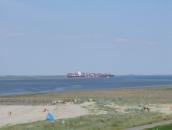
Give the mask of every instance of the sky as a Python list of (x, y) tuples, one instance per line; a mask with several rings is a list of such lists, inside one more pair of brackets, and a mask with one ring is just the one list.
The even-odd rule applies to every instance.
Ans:
[(83, 1), (79, 0), (0, 0), (0, 75), (59, 75), (79, 70), (85, 72), (107, 72), (119, 75), (133, 74), (142, 75), (161, 75), (172, 74), (172, 0), (88, 0)]

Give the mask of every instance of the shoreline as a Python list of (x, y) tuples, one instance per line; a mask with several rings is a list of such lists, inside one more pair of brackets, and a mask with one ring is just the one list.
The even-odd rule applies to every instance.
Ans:
[[(166, 102), (170, 102), (169, 97), (172, 98), (172, 94), (169, 92), (172, 90), (172, 86), (160, 86), (154, 87), (150, 86), (148, 87), (140, 87), (114, 88), (104, 89), (106, 88), (100, 89), (94, 89), (80, 90), (74, 91), (76, 90), (71, 91), (57, 92), (53, 92), (35, 93), (31, 93), (15, 95), (0, 95), (0, 105), (5, 104), (13, 105), (18, 104), (23, 104), (27, 105), (27, 103), (32, 105), (47, 104), (51, 103), (53, 100), (62, 99), (69, 100), (73, 100), (76, 98), (80, 98), (83, 100), (87, 100), (90, 98), (99, 99), (105, 98), (109, 98), (112, 100), (116, 100), (119, 98), (124, 98), (128, 103), (127, 98), (130, 98), (130, 102), (133, 103), (135, 102), (135, 98), (139, 98), (136, 101), (139, 99), (142, 100), (141, 97), (145, 99), (145, 101), (149, 102), (150, 101), (158, 101), (159, 98), (162, 98), (162, 101)], [(164, 95), (164, 94), (168, 96), (166, 97), (167, 98), (158, 96), (160, 95)]]
[(50, 93), (54, 92), (59, 93), (74, 91), (93, 91), (101, 89), (107, 89), (136, 88), (159, 87), (164, 86), (169, 87), (167, 86), (172, 86), (172, 75), (161, 76), (155, 75), (146, 76), (146, 75), (139, 76), (135, 75), (125, 75), (121, 76), (116, 76), (113, 78), (68, 78), (61, 76), (29, 76), (20, 76), (18, 77), (8, 76), (3, 80), (2, 76), (0, 82), (0, 96), (21, 95), (37, 93)]
[[(164, 87), (163, 85), (158, 87), (130, 88), (100, 89), (96, 90), (78, 91), (73, 91), (57, 93), (56, 92), (52, 93), (39, 93), (19, 95), (0, 96), (0, 111), (1, 115), (0, 120), (0, 128), (8, 125), (12, 125), (26, 123), (31, 123), (37, 121), (41, 121), (46, 120), (46, 114), (44, 111), (45, 108), (52, 112), (56, 120), (57, 119), (62, 119), (67, 120), (71, 117), (71, 121), (81, 117), (88, 117), (90, 116), (101, 120), (103, 115), (108, 118), (112, 117), (109, 115), (114, 115), (114, 121), (116, 118), (123, 120), (120, 116), (126, 117), (127, 116), (133, 116), (133, 120), (137, 121), (138, 116), (141, 120), (138, 124), (142, 124), (148, 120), (150, 121), (154, 121), (172, 118), (172, 86)], [(144, 107), (145, 107), (151, 110), (144, 111)], [(11, 113), (9, 116), (9, 112)]]
[(172, 88), (172, 84), (169, 84), (165, 85), (152, 85), (146, 86), (148, 85), (144, 86), (136, 86), (132, 87), (128, 86), (127, 88), (127, 86), (119, 87), (112, 87), (104, 88), (106, 87), (102, 88), (93, 88), (89, 89), (91, 88), (85, 89), (81, 88), (81, 89), (72, 90), (56, 91), (44, 91), (40, 92), (42, 91), (38, 92), (25, 92), (15, 93), (11, 93), (1, 94), (0, 92), (0, 97), (5, 96), (21, 96), (19, 95), (23, 96), (26, 95), (41, 94), (54, 94), (54, 93), (58, 94), (63, 93), (78, 92), (86, 92), (95, 91), (114, 90), (112, 91), (116, 90), (131, 89), (150, 89), (165, 88)]

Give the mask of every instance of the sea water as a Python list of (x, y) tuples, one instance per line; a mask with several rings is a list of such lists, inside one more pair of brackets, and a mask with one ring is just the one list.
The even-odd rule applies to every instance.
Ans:
[(28, 78), (6, 79), (0, 79), (0, 95), (13, 94), (33, 93), (42, 92), (58, 92), (76, 90), (100, 89), (115, 88), (120, 88), (125, 87), (123, 88), (130, 87), (152, 87), (163, 86), (172, 85), (172, 76), (116, 76), (112, 78), (67, 78), (64, 76), (56, 76), (56, 78), (36, 78)]

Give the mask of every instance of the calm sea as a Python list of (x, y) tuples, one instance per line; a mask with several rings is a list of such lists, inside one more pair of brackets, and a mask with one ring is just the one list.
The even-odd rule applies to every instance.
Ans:
[(27, 93), (46, 92), (53, 92), (57, 91), (57, 92), (74, 90), (78, 90), (97, 89), (116, 88), (129, 87), (146, 87), (151, 86), (155, 87), (160, 86), (172, 85), (172, 76), (116, 76), (112, 78), (102, 78), (82, 79), (71, 79), (64, 77), (58, 77), (58, 76), (55, 78), (42, 78), (44, 79), (38, 78), (30, 78), (26, 79), (22, 78), (12, 79), (0, 79), (0, 95), (7, 94), (20, 94)]

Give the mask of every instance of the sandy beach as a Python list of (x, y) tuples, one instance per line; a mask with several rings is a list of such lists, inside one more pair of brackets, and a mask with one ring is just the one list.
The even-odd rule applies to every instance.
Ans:
[[(37, 106), (27, 105), (29, 106), (19, 105), (1, 105), (0, 108), (0, 114), (1, 112), (0, 121), (0, 127), (7, 125), (11, 125), (15, 124), (32, 122), (36, 121), (45, 120), (46, 118), (46, 113), (48, 112), (44, 112), (44, 110), (45, 108), (49, 110), (52, 114), (53, 113), (55, 119), (60, 119), (71, 118), (85, 115), (89, 114), (89, 111), (78, 104), (73, 104), (69, 103), (67, 104), (63, 104), (47, 106), (43, 106), (41, 105)], [(11, 114), (9, 113), (10, 111), (11, 113)]]
[[(88, 91), (69, 92), (59, 93), (50, 93), (34, 94), (18, 95), (4, 96), (0, 96), (0, 114), (1, 112), (0, 121), (0, 129), (4, 129), (5, 126), (14, 127), (13, 125), (17, 125), (17, 126), (24, 123), (31, 123), (37, 121), (45, 121), (46, 119), (47, 112), (43, 111), (46, 109), (53, 114), (58, 126), (56, 127), (60, 127), (58, 123), (58, 119), (63, 119), (67, 122), (78, 122), (78, 125), (80, 125), (84, 122), (86, 128), (88, 123), (92, 123), (91, 119), (93, 118), (93, 122), (98, 121), (99, 125), (101, 125), (103, 119), (106, 125), (111, 119), (112, 127), (115, 122), (122, 122), (128, 118), (132, 118), (131, 122), (129, 121), (124, 125), (120, 123), (120, 128), (124, 127), (128, 127), (135, 126), (135, 124), (147, 124), (155, 121), (167, 119), (171, 119), (172, 113), (172, 101), (171, 103), (172, 95), (171, 96), (172, 88), (158, 88), (136, 89), (132, 89), (116, 89)], [(44, 130), (44, 122), (40, 125)], [(23, 130), (26, 127), (21, 128), (23, 126), (19, 127)], [(72, 118), (72, 121), (67, 119)], [(79, 117), (82, 116), (81, 121)], [(35, 128), (34, 124), (32, 127)]]
[[(43, 111), (46, 109), (53, 114), (55, 119), (61, 119), (72, 118), (87, 115), (91, 115), (107, 114), (107, 112), (105, 111), (100, 112), (99, 108), (97, 107), (95, 102), (84, 102), (86, 103), (78, 104), (68, 103), (64, 104), (52, 105), (35, 105), (37, 106), (31, 105), (1, 105), (0, 108), (0, 114), (1, 112), (0, 121), (0, 127), (2, 127), (7, 125), (11, 125), (24, 123), (28, 123), (36, 121), (46, 120), (46, 118), (47, 112)], [(113, 109), (115, 111), (119, 113), (129, 113), (128, 109), (133, 110), (140, 110), (143, 108), (135, 105), (123, 105), (111, 104), (109, 105), (104, 105), (104, 107)], [(172, 109), (170, 106), (170, 104), (149, 104), (150, 112), (156, 112), (168, 115), (172, 114)]]

